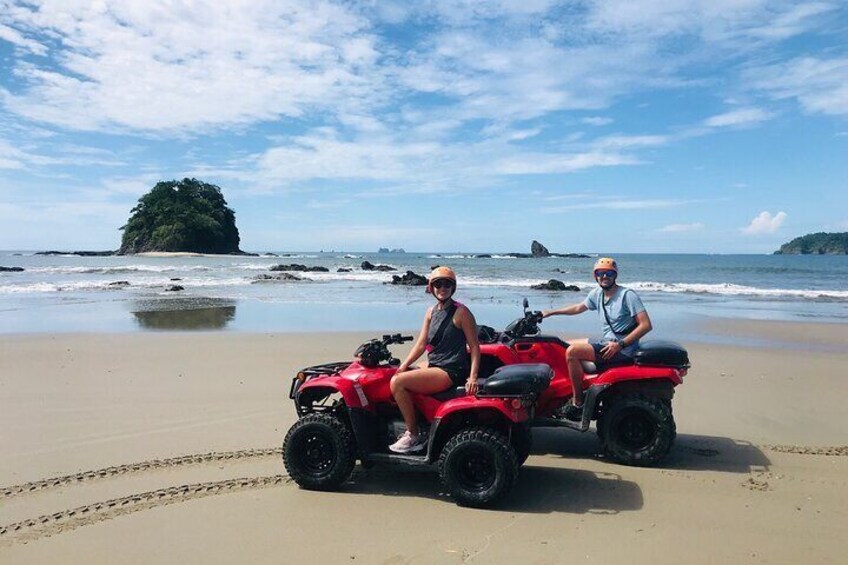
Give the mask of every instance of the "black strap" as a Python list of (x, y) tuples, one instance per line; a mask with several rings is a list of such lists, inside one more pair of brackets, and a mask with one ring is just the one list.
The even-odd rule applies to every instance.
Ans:
[(447, 310), (447, 314), (445, 318), (440, 325), (429, 344), (433, 347), (435, 347), (440, 343), (447, 328), (448, 323), (452, 321), (455, 312), (457, 308), (456, 302), (452, 302), (451, 306), (449, 306)]
[[(607, 323), (614, 335), (618, 338), (620, 334), (616, 332), (609, 318), (605, 307), (605, 303), (603, 291), (601, 290), (599, 294), (603, 312)], [(624, 335), (625, 339), (629, 333), (631, 333), (636, 326), (629, 326), (629, 331)], [(626, 293), (626, 292), (631, 289), (625, 288), (622, 292), (622, 301)]]

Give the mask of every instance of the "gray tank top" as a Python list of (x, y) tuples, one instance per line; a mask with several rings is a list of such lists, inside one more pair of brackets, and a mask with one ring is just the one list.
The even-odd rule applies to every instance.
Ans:
[[(463, 330), (455, 326), (452, 321), (448, 322), (439, 344), (431, 344), (440, 326), (448, 314), (450, 307), (443, 310), (433, 307), (428, 333), (428, 345), (432, 345), (432, 349), (428, 353), (429, 365), (445, 368), (453, 368), (464, 371), (468, 371), (469, 363), (467, 351), (467, 342)], [(457, 302), (457, 309), (461, 307)]]

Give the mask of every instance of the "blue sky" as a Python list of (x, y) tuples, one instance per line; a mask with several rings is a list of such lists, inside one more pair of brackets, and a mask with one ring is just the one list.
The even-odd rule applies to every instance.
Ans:
[(0, 249), (115, 249), (130, 209), (157, 181), (193, 177), (219, 185), (236, 216), (244, 250), (373, 250), (383, 246), (425, 251), (526, 251), (534, 238), (553, 251), (768, 253), (795, 236), (818, 231), (848, 231), (848, 4), (841, 0), (802, 2), (752, 0), (458, 1), (407, 2), (75, 0), (0, 2)]

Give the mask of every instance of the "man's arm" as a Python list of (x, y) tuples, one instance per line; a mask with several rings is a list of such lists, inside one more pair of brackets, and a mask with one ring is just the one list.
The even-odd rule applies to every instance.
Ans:
[(574, 315), (582, 313), (588, 310), (588, 308), (584, 302), (580, 302), (563, 308), (550, 310), (543, 310), (542, 313), (543, 318), (556, 315)]

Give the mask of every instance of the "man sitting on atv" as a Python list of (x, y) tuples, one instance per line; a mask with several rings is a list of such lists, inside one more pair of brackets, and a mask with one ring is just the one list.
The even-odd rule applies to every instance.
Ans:
[(603, 257), (594, 264), (593, 274), (600, 288), (592, 290), (584, 301), (559, 309), (542, 311), (543, 318), (555, 315), (575, 315), (590, 310), (598, 310), (603, 330), (602, 338), (569, 340), (569, 346), (566, 352), (566, 359), (573, 390), (572, 403), (566, 406), (565, 417), (576, 422), (582, 420), (583, 404), (583, 392), (582, 383), (584, 374), (582, 360), (595, 362), (601, 371), (604, 366), (628, 364), (632, 362), (632, 356), (638, 348), (639, 339), (652, 330), (651, 321), (641, 300), (634, 290), (617, 285), (618, 268), (614, 259)]
[[(420, 434), (412, 394), (434, 394), (455, 386), (465, 386), (469, 394), (476, 393), (480, 351), (475, 318), (467, 307), (453, 300), (457, 280), (454, 271), (448, 267), (436, 267), (430, 275), (426, 291), (437, 299), (437, 304), (427, 310), (421, 330), (408, 356), (398, 368), (390, 383), (392, 393), (408, 429), (389, 449), (397, 453), (406, 453), (421, 450), (426, 446), (427, 434)], [(409, 370), (409, 368), (426, 350), (428, 354), (428, 367)]]

